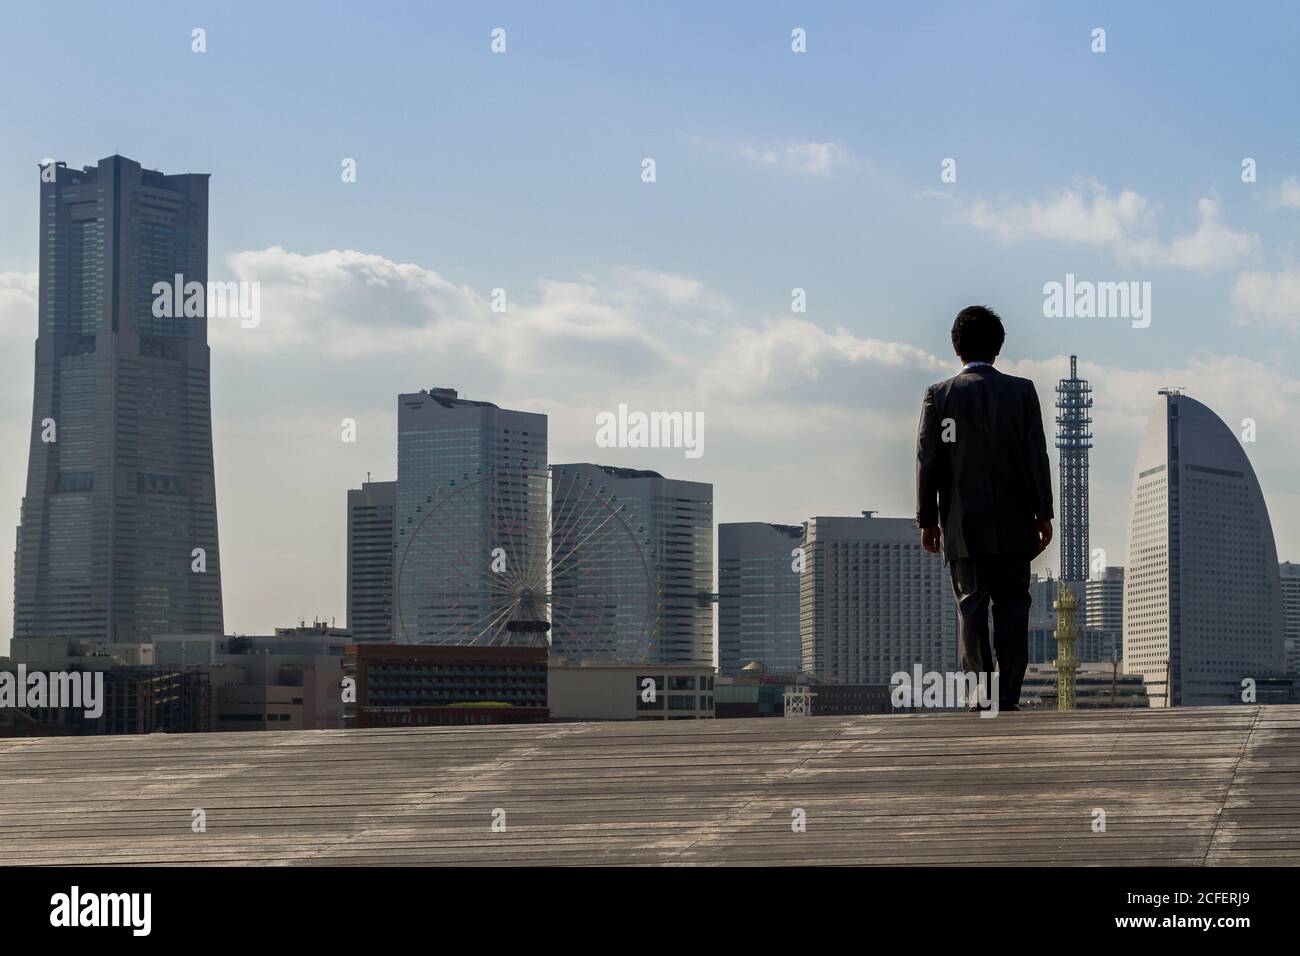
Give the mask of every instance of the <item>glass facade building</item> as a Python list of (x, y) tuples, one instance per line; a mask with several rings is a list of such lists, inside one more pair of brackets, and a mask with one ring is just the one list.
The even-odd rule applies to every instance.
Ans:
[(813, 517), (807, 523), (803, 545), (805, 564), (800, 583), (801, 613), (802, 669), (828, 683), (857, 684), (888, 684), (893, 674), (920, 664), (924, 671), (948, 671), (956, 668), (956, 610), (952, 597), (950, 578), (941, 556), (923, 551), (912, 519), (876, 517), (871, 511), (860, 517)]
[(554, 466), (552, 488), (552, 534), (553, 652), (561, 661), (651, 662), (712, 665), (712, 485), (665, 478), (657, 472), (583, 463)]
[(1123, 660), (1125, 673), (1143, 675), (1152, 706), (1242, 704), (1244, 680), (1280, 676), (1284, 671), (1282, 592), (1273, 531), (1260, 485), (1239, 439), (1210, 408), (1176, 391), (1163, 392), (1143, 434), (1130, 497), (1128, 558), (1124, 574)]
[(657, 472), (583, 463), (555, 465), (552, 548), (554, 609), (553, 654), (566, 660), (647, 661), (662, 664), (713, 665), (713, 493), (712, 484), (666, 478)]
[(393, 594), (394, 520), (396, 501), (396, 482), (367, 482), (359, 489), (350, 489), (347, 494), (347, 624), (355, 643), (389, 643), (393, 637)]
[(1279, 568), (1283, 595), (1284, 615), (1285, 649), (1288, 674), (1300, 676), (1300, 565), (1288, 561), (1281, 564)]
[(548, 537), (547, 424), (545, 415), (499, 408), (491, 403), (460, 398), (454, 389), (435, 388), (399, 396), (394, 571), (396, 643), (424, 644), (544, 644), (545, 632), (510, 630), (520, 622), (543, 619)]
[(1104, 568), (1100, 574), (1088, 580), (1086, 587), (1086, 627), (1090, 630), (1097, 630), (1109, 635), (1118, 657), (1122, 658), (1124, 568), (1112, 566)]
[(206, 315), (166, 318), (154, 316), (155, 283), (196, 282), (207, 288), (208, 175), (164, 175), (117, 155), (78, 170), (59, 163), (41, 167), (39, 316), (27, 482), (16, 539), (14, 638), (82, 638), (123, 642), (147, 641), (160, 632), (223, 632), (223, 621), (211, 427), (209, 356)]
[(802, 546), (803, 526), (747, 522), (718, 525), (718, 576), (719, 596), (718, 619), (719, 673), (734, 676), (747, 664), (759, 660), (770, 672), (797, 673), (802, 665), (799, 616), (799, 581), (795, 551)]

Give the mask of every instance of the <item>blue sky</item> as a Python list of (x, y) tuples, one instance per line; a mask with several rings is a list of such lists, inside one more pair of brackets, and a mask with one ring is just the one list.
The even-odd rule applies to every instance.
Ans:
[[(943, 204), (918, 202), (914, 193), (938, 186), (938, 160), (958, 159), (957, 197), (1042, 196), (1084, 176), (1152, 198), (1168, 231), (1191, 228), (1199, 197), (1220, 196), (1234, 223), (1291, 239), (1295, 217), (1260, 209), (1264, 190), (1239, 183), (1240, 158), (1257, 157), (1263, 186), (1296, 173), (1300, 163), (1290, 37), (1297, 17), (1280, 3), (1253, 17), (1227, 15), (1209, 6), (1112, 4), (1065, 12), (1046, 4), (973, 5), (790, 4), (589, 4), (445, 5), (380, 3), (364, 14), (351, 4), (74, 4), (57, 30), (37, 7), (7, 6), (0, 49), (11, 88), (24, 91), (6, 109), (0, 205), (5, 211), (0, 260), (9, 268), (34, 268), (32, 163), (46, 154), (80, 164), (117, 150), (158, 168), (213, 172), (212, 256), (275, 244), (302, 252), (351, 247), (432, 266), (479, 287), (636, 261), (724, 288), (739, 306), (764, 311), (796, 284), (814, 289), (818, 314), (866, 333), (896, 335), (901, 317), (932, 316), (934, 333), (977, 284), (1012, 316), (1036, 306), (1041, 281), (1025, 272), (1106, 264), (1072, 250), (990, 248), (967, 232), (935, 230)], [(1182, 276), (1158, 290), (1167, 320), (1141, 338), (1082, 330), (1078, 346), (1101, 357), (1140, 361), (1184, 342), (1187, 322), (1198, 323), (1198, 346), (1223, 345), (1212, 281)], [(784, 181), (693, 145), (691, 138), (759, 146), (790, 141), (840, 142), (858, 162), (830, 180)], [(1025, 352), (1066, 347), (1069, 332), (1039, 322), (1023, 329)], [(660, 182), (645, 190), (636, 175), (642, 155), (657, 158)], [(508, 53), (488, 54), (488, 31), (499, 24), (508, 30)], [(338, 161), (358, 158), (357, 188), (341, 189)], [(809, 54), (789, 53), (790, 25), (809, 31)], [(1097, 24), (1108, 29), (1108, 52), (1091, 54), (1088, 33)], [(189, 30), (199, 24), (208, 31), (208, 53), (190, 53)]]
[[(1254, 416), (1261, 436), (1248, 450), (1261, 476), (1284, 558), (1300, 554), (1292, 429), (1300, 395), (1293, 370), (1300, 310), (1300, 144), (1293, 49), (1300, 13), (1283, 3), (1234, 8), (1204, 4), (758, 4), (72, 3), (55, 19), (41, 6), (6, 4), (0, 11), (0, 71), (9, 90), (0, 138), (0, 339), (6, 352), (0, 439), (21, 449), (30, 409), (30, 366), (37, 242), (37, 162), (48, 155), (81, 166), (118, 151), (156, 169), (211, 173), (211, 274), (263, 282), (266, 324), (242, 337), (213, 332), (214, 408), (228, 628), (253, 631), (315, 614), (341, 616), (343, 490), (365, 475), (392, 476), (394, 393), (439, 384), (551, 414), (553, 461), (617, 457), (591, 447), (590, 412), (619, 404), (703, 410), (712, 444), (699, 461), (624, 451), (618, 462), (716, 483), (718, 520), (799, 520), (813, 513), (910, 512), (910, 438), (922, 385), (943, 376), (950, 316), (966, 303), (988, 302), (1008, 319), (1007, 366), (1035, 378), (1046, 397), (1072, 351), (1099, 388), (1093, 536), (1122, 564), (1127, 488), (1141, 424), (1158, 384), (1183, 385), (1234, 424)], [(1152, 282), (1153, 322), (1044, 319), (1042, 285), (1065, 277)], [(18, 454), (0, 464), (0, 527), (15, 523), (26, 462)], [(498, 286), (519, 306), (474, 344), (484, 298)], [(332, 431), (344, 414), (363, 421), (359, 445), (342, 449)], [(292, 458), (280, 475), (255, 467), (266, 453)], [(808, 313), (790, 314), (791, 288), (807, 289)], [(792, 28), (807, 30), (807, 54), (790, 52)], [(357, 159), (357, 183), (340, 182), (342, 158)], [(506, 29), (506, 53), (489, 52), (492, 28)], [(957, 160), (957, 183), (939, 181), (943, 158)], [(206, 29), (207, 53), (191, 52), (192, 28)], [(1258, 182), (1241, 182), (1242, 158), (1257, 161)], [(640, 181), (644, 156), (657, 161), (657, 182)], [(1106, 29), (1106, 53), (1090, 50), (1093, 28)], [(268, 581), (266, 561), (291, 568)]]

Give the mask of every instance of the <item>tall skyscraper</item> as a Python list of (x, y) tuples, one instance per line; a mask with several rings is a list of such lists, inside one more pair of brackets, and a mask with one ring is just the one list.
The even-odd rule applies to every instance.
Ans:
[(1104, 633), (1117, 653), (1122, 658), (1123, 613), (1124, 605), (1124, 568), (1112, 566), (1103, 569), (1100, 574), (1087, 580), (1086, 628)]
[(661, 664), (713, 665), (713, 493), (712, 484), (667, 478), (657, 472), (580, 463), (553, 466), (554, 501), (552, 509), (553, 616), (552, 653), (562, 658), (640, 660)]
[(1060, 475), (1059, 537), (1060, 541), (1060, 580), (1068, 584), (1081, 610), (1086, 603), (1086, 585), (1089, 569), (1089, 451), (1092, 446), (1090, 410), (1093, 404), (1090, 384), (1077, 376), (1077, 356), (1070, 356), (1070, 378), (1060, 380), (1056, 388), (1057, 429), (1056, 446), (1058, 450)]
[(796, 568), (794, 551), (802, 546), (803, 527), (760, 522), (723, 523), (718, 526), (718, 621), (719, 673), (733, 675), (750, 662), (758, 660), (772, 672), (795, 674), (803, 667), (799, 624), (800, 574)]
[(1055, 628), (1058, 620), (1055, 606), (1058, 597), (1059, 579), (1052, 577), (1050, 573), (1044, 577), (1035, 573), (1031, 575), (1030, 588), (1031, 605), (1028, 625), (1030, 629), (1042, 629), (1051, 630)]
[(803, 669), (830, 683), (887, 684), (895, 671), (911, 671), (918, 662), (924, 671), (943, 671), (956, 667), (956, 615), (949, 576), (941, 556), (925, 552), (920, 545), (913, 519), (876, 517), (873, 511), (858, 517), (813, 517), (805, 525), (804, 566), (800, 586), (800, 619)]
[(1282, 562), (1279, 567), (1283, 599), (1285, 649), (1288, 674), (1300, 675), (1300, 565), (1290, 562)]
[(498, 408), (494, 403), (461, 399), (453, 388), (435, 388), (398, 396), (398, 470), (396, 496), (394, 570), (395, 608), (394, 632), (397, 643), (469, 644), (531, 646), (546, 641), (544, 629), (548, 528), (546, 415)]
[(348, 524), (347, 535), (347, 625), (355, 643), (389, 643), (392, 639), (394, 538), (397, 482), (366, 482), (359, 488), (347, 491)]
[(1253, 469), (1236, 435), (1206, 406), (1174, 390), (1163, 390), (1142, 437), (1130, 498), (1128, 559), (1124, 573), (1124, 672), (1142, 674), (1152, 706), (1241, 704), (1244, 680), (1280, 675), (1284, 668), (1282, 596), (1274, 538), (1267, 507)]
[(198, 283), (206, 306), (208, 174), (165, 175), (118, 155), (79, 170), (58, 164), (41, 168), (39, 316), (28, 473), (15, 554), (14, 638), (70, 637), (126, 642), (145, 641), (162, 632), (223, 632), (223, 620), (211, 428), (209, 353), (206, 316), (155, 317), (155, 283)]

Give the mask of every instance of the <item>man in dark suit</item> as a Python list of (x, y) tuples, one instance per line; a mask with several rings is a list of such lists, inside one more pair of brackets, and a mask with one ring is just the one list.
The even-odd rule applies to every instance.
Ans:
[[(926, 389), (918, 432), (917, 455), (917, 519), (924, 549), (933, 553), (943, 552), (950, 568), (959, 614), (959, 642), (962, 671), (990, 682), (996, 648), (999, 710), (1016, 710), (1028, 656), (1028, 636), (1030, 562), (1051, 543), (1054, 512), (1050, 469), (1040, 407), (1033, 382), (1001, 373), (992, 367), (1006, 336), (1000, 317), (984, 306), (969, 306), (957, 314), (951, 333), (953, 346), (964, 366), (958, 375)], [(988, 620), (991, 603), (993, 618), (992, 648)]]

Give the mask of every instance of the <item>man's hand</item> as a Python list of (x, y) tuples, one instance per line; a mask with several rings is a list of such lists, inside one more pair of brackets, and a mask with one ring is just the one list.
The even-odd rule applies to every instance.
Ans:
[(1038, 539), (1038, 545), (1034, 557), (1036, 557), (1045, 551), (1052, 541), (1053, 535), (1053, 528), (1051, 519), (1040, 519), (1035, 521), (1035, 532)]
[[(930, 553), (940, 553), (941, 532), (939, 527), (932, 527), (930, 528), (923, 528), (921, 532), (921, 544), (924, 550)], [(1050, 523), (1049, 525), (1049, 539), (1050, 537)]]

